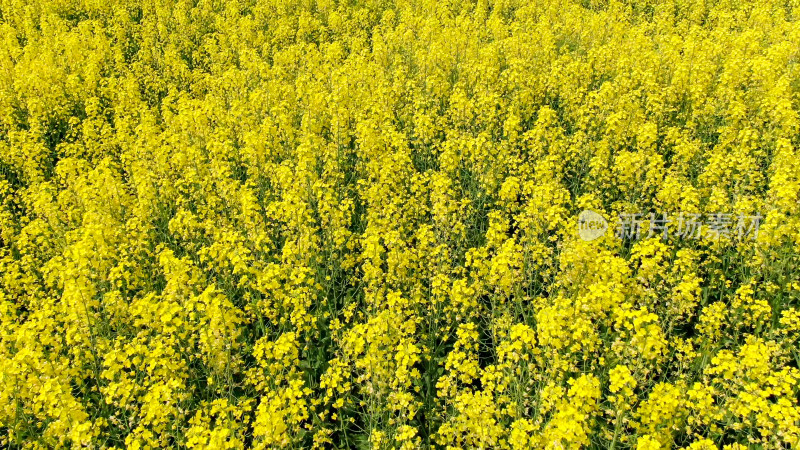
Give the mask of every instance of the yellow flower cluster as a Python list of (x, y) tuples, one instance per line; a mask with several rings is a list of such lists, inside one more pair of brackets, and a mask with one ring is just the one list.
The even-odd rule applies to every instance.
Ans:
[[(306, 448), (439, 449), (800, 449), (800, 43), (800, 0), (0, 0), (0, 447), (12, 449)], [(692, 240), (647, 233), (659, 213), (761, 216), (758, 234)], [(578, 215), (587, 208), (609, 221), (606, 234), (589, 242), (578, 235)], [(636, 239), (617, 237), (621, 214), (648, 215)]]

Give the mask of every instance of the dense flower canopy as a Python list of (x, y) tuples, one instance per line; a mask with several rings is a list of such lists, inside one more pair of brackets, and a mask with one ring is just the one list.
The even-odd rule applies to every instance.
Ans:
[[(93, 448), (654, 449), (775, 449), (800, 447), (800, 259), (800, 0), (0, 0), (0, 448)], [(578, 216), (587, 209), (608, 221), (608, 232), (592, 241), (580, 238)], [(700, 237), (668, 232), (689, 216), (716, 223)], [(631, 216), (642, 233), (619, 233)], [(736, 228), (744, 216), (760, 221), (758, 228)]]

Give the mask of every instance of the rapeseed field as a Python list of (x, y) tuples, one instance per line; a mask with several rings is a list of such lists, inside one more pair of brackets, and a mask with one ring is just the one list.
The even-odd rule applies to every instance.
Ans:
[(694, 449), (799, 449), (800, 439), (800, 0), (0, 0), (0, 448), (17, 449)]

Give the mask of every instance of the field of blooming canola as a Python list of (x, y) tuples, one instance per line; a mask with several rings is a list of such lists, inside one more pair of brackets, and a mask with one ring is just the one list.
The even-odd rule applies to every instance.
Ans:
[[(796, 449), (800, 440), (800, 0), (0, 0), (0, 447), (12, 449), (88, 448), (127, 449), (347, 448), (360, 449)], [(614, 234), (620, 216), (662, 212), (761, 217), (757, 236), (678, 239), (660, 233)], [(591, 241), (579, 238), (578, 215), (585, 209), (609, 220), (609, 232)]]

